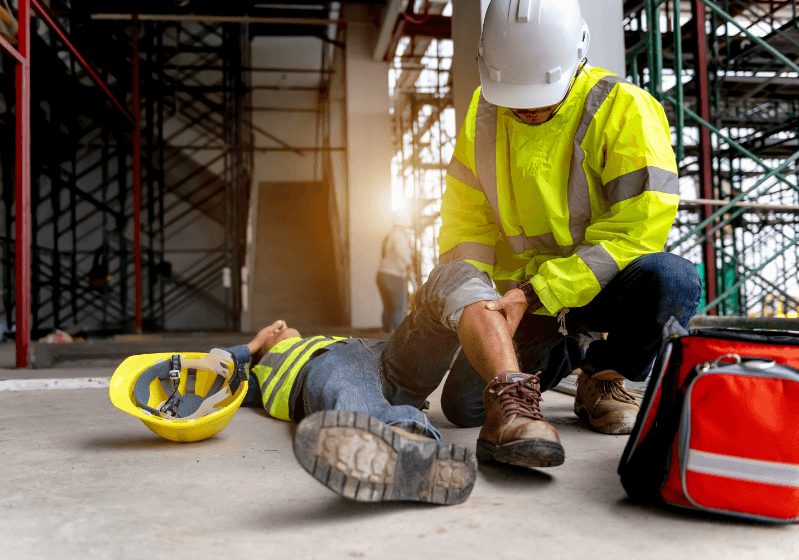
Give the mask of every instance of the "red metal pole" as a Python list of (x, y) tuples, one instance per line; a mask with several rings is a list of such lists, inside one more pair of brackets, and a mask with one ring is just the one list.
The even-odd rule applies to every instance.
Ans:
[(15, 181), (15, 263), (16, 297), (15, 308), (16, 318), (16, 368), (25, 368), (30, 364), (29, 353), (31, 334), (31, 181), (30, 156), (30, 0), (20, 0), (18, 12), (18, 50), (23, 60), (16, 65), (16, 158)]
[(134, 250), (135, 300), (135, 325), (137, 332), (142, 333), (142, 283), (141, 260), (141, 198), (140, 143), (141, 136), (140, 117), (140, 99), (139, 95), (140, 77), (139, 73), (138, 18), (134, 13), (131, 32), (133, 51), (133, 74), (132, 111), (135, 127), (133, 141), (133, 168), (132, 173), (133, 191)]
[[(706, 30), (704, 4), (699, 0), (694, 0), (694, 18), (696, 25), (697, 54), (696, 75), (698, 81), (699, 101), (699, 116), (706, 122), (710, 122), (709, 98), (709, 90), (707, 58)], [(706, 237), (703, 248), (703, 258), (705, 266), (706, 302), (711, 302), (717, 298), (717, 281), (716, 252), (711, 231), (712, 223), (705, 227)], [(713, 200), (710, 130), (705, 127), (700, 126), (700, 162), (701, 188), (702, 197), (709, 200)], [(714, 211), (710, 205), (703, 205), (702, 210), (702, 220), (707, 219)], [(717, 307), (705, 311), (709, 315), (718, 315)]]

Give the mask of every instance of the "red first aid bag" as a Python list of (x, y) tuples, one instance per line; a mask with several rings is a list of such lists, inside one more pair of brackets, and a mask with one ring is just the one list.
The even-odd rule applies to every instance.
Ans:
[(686, 331), (674, 322), (667, 325), (667, 335), (655, 363), (637, 421), (626, 447), (618, 469), (623, 486), (632, 500), (641, 503), (657, 503), (771, 522), (790, 523), (799, 521), (799, 368), (799, 333), (771, 331), (727, 329), (707, 329)]

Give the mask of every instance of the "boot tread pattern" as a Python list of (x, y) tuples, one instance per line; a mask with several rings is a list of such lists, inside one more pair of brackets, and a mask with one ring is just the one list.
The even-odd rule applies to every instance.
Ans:
[(463, 502), (468, 498), (476, 477), (477, 465), (474, 453), (461, 446), (431, 441), (420, 441), (404, 437), (380, 421), (363, 414), (338, 411), (325, 411), (308, 416), (299, 426), (294, 441), (295, 454), (303, 467), (323, 484), (338, 494), (357, 501), (409, 500), (449, 505)]

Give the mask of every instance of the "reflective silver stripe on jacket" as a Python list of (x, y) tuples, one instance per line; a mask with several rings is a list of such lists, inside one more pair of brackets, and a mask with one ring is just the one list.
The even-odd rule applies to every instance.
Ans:
[(574, 137), (568, 186), (569, 227), (573, 242), (577, 243), (581, 241), (591, 220), (590, 194), (588, 180), (583, 165), (585, 153), (581, 145), (585, 139), (588, 130), (599, 108), (609, 95), (615, 85), (623, 80), (616, 76), (606, 76), (601, 79), (591, 88), (586, 97), (585, 107)]
[(662, 192), (668, 194), (679, 194), (679, 188), (678, 177), (676, 173), (659, 168), (650, 166), (622, 175), (603, 186), (603, 197), (610, 202), (611, 206), (635, 197), (646, 191)]
[(450, 163), (447, 169), (447, 175), (459, 181), (476, 190), (480, 191), (480, 184), (473, 172), (453, 155)]
[(613, 278), (620, 272), (620, 268), (616, 262), (603, 246), (599, 245), (580, 245), (576, 253), (585, 263), (596, 277), (601, 289), (604, 289)]
[(497, 165), (497, 142), (498, 106), (489, 103), (481, 93), (478, 103), (476, 115), (475, 138), (475, 162), (476, 174), (479, 181), (480, 189), (486, 197), (501, 233), (507, 240), (514, 253), (521, 254), (529, 247), (546, 247), (545, 242), (535, 241), (528, 247), (527, 239), (525, 235), (508, 236), (501, 221), (498, 202)]
[[(498, 202), (497, 170), (496, 166), (497, 156), (497, 138), (498, 106), (488, 102), (481, 92), (476, 113), (475, 139), (474, 143), (475, 155), (475, 168), (480, 187), (488, 202), (502, 234), (506, 236), (500, 217)], [(508, 239), (512, 249), (516, 250), (512, 241)]]
[(443, 264), (458, 260), (471, 260), (489, 265), (494, 265), (494, 247), (476, 242), (463, 242), (446, 252), (440, 255), (439, 262)]
[[(584, 111), (574, 137), (568, 188), (569, 227), (572, 240), (577, 243), (584, 239), (586, 229), (591, 222), (590, 189), (583, 164), (585, 157), (585, 153), (581, 145), (599, 108), (608, 97), (616, 84), (625, 81), (616, 76), (606, 76), (599, 80), (591, 89), (586, 97)], [(581, 245), (577, 250), (577, 254), (593, 273), (602, 290), (620, 270), (615, 260), (602, 245)]]

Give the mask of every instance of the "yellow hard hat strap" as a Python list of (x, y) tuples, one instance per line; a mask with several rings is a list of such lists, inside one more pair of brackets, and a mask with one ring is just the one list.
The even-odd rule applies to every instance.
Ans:
[(203, 406), (205, 402), (211, 401), (215, 404), (229, 395), (228, 386), (224, 386), (226, 378), (217, 374), (215, 381), (204, 396), (195, 395), (195, 390), (197, 370), (192, 368), (187, 371), (185, 389), (185, 393), (181, 393), (176, 387), (174, 392), (168, 394), (168, 398), (158, 405), (159, 415), (164, 418), (192, 418), (197, 417), (197, 411), (201, 409), (208, 410)]
[(170, 396), (176, 392), (180, 379), (180, 372), (181, 366), (180, 359), (180, 355), (173, 355), (170, 360), (163, 360), (158, 362), (143, 372), (138, 378), (134, 386), (133, 396), (138, 406), (154, 414), (158, 415), (159, 411), (149, 406), (148, 404), (150, 396), (150, 385), (155, 378), (159, 379), (166, 394)]
[(225, 386), (222, 390), (211, 396), (207, 397), (201, 402), (196, 411), (189, 415), (181, 418), (182, 419), (194, 419), (202, 417), (215, 411), (216, 405), (229, 397), (232, 393), (229, 386)]
[[(183, 359), (180, 365), (187, 370), (185, 389), (185, 394), (181, 394), (176, 387), (169, 397), (158, 406), (159, 415), (163, 418), (195, 419), (214, 412), (216, 405), (238, 391), (242, 382), (247, 381), (248, 377), (247, 364), (238, 362), (234, 355), (219, 349), (215, 349), (204, 358), (197, 360)], [(195, 386), (197, 369), (188, 366), (199, 366), (217, 374), (216, 379), (203, 398), (195, 394)], [(224, 363), (219, 361), (219, 357), (233, 363), (232, 375)], [(218, 372), (211, 369), (215, 364), (215, 359), (221, 368)], [(229, 382), (224, 386), (225, 381)]]
[(181, 363), (182, 369), (190, 369), (205, 370), (213, 372), (226, 379), (231, 376), (231, 372), (228, 368), (228, 364), (233, 363), (235, 372), (236, 359), (232, 354), (219, 348), (214, 348), (208, 354), (200, 358), (190, 358), (182, 357)]

